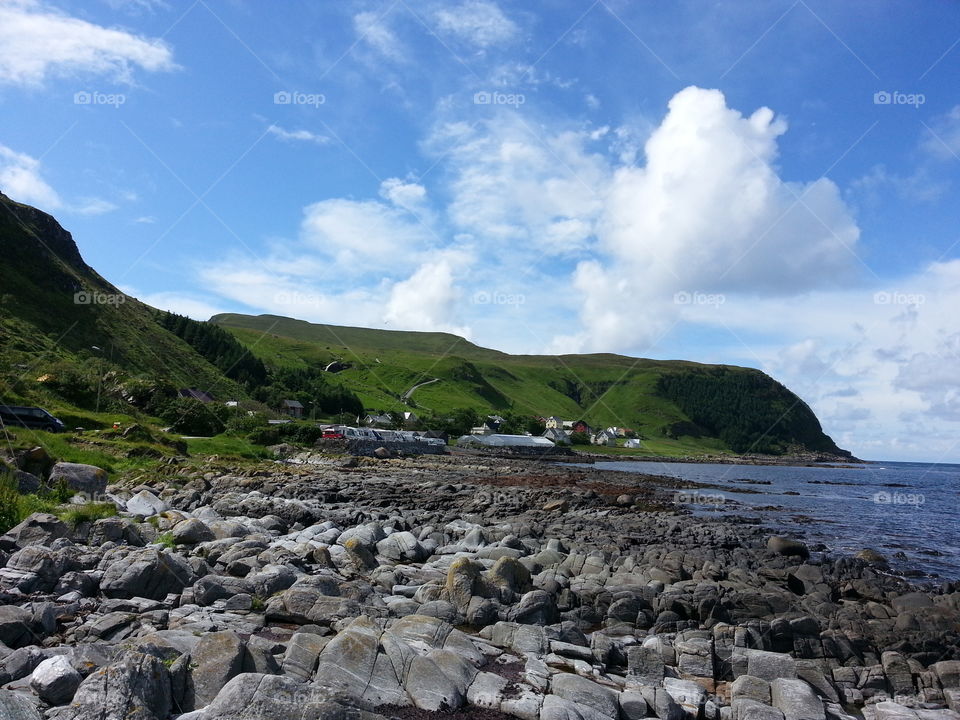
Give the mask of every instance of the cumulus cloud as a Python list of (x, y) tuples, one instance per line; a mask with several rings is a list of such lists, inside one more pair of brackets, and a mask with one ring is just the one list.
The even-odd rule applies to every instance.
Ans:
[(37, 85), (52, 75), (102, 74), (119, 81), (130, 82), (135, 67), (148, 71), (166, 71), (176, 68), (170, 48), (160, 40), (141, 37), (119, 29), (108, 28), (75, 18), (45, 6), (35, 0), (10, 0), (0, 5), (0, 82), (18, 85)]
[(949, 112), (935, 119), (927, 128), (927, 135), (922, 142), (922, 148), (935, 157), (946, 160), (957, 159), (960, 155), (960, 104), (952, 108)]
[(454, 323), (464, 296), (456, 284), (454, 264), (463, 264), (465, 258), (461, 255), (450, 257), (441, 257), (424, 263), (407, 279), (393, 284), (387, 302), (384, 318), (390, 327), (396, 329), (450, 332), (470, 338), (470, 327), (458, 326)]
[(481, 48), (504, 43), (513, 39), (519, 33), (516, 24), (505, 15), (496, 3), (483, 0), (468, 0), (456, 5), (445, 5), (435, 11), (435, 20), (440, 31)]
[(0, 143), (0, 190), (15, 200), (50, 210), (54, 210), (62, 207), (62, 202), (57, 192), (41, 177), (39, 160), (27, 154), (17, 152)]

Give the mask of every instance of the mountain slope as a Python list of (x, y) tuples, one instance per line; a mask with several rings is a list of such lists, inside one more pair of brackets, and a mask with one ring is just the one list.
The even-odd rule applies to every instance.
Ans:
[[(547, 356), (511, 355), (478, 346), (454, 335), (367, 329), (317, 324), (270, 315), (253, 316), (225, 313), (210, 320), (231, 332), (267, 365), (320, 369), (335, 361), (348, 366), (336, 373), (337, 380), (358, 395), (369, 409), (402, 410), (411, 405), (441, 414), (468, 406), (488, 412), (508, 412), (586, 420), (594, 426), (628, 426), (647, 438), (689, 438), (707, 450), (778, 453), (800, 449), (839, 455), (845, 455), (824, 432), (813, 412), (800, 398), (759, 370), (732, 366), (715, 366), (683, 361), (660, 361), (609, 354)], [(438, 381), (419, 387), (405, 404), (403, 397), (410, 388), (434, 377)]]
[(57, 372), (93, 373), (96, 368), (121, 370), (132, 376), (164, 380), (180, 387), (200, 387), (219, 396), (238, 394), (238, 387), (182, 340), (158, 324), (156, 310), (119, 291), (84, 262), (70, 233), (63, 229), (53, 217), (32, 207), (18, 203), (0, 193), (0, 345), (3, 361), (3, 400), (9, 403), (29, 400), (44, 390), (36, 384), (36, 378)]

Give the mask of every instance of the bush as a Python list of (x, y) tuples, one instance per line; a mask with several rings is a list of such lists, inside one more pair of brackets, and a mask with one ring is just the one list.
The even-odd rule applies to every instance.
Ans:
[(226, 408), (220, 405), (212, 403), (206, 404), (193, 398), (176, 398), (165, 405), (161, 415), (162, 419), (170, 423), (173, 430), (183, 435), (206, 436), (217, 435), (224, 431), (224, 417), (226, 413)]
[(571, 445), (590, 445), (590, 440), (589, 436), (585, 433), (581, 432), (575, 432), (570, 435), (570, 439)]
[(245, 411), (240, 410), (231, 413), (225, 424), (225, 433), (232, 435), (246, 435), (262, 428), (268, 427), (268, 423), (266, 415), (262, 413), (257, 413), (249, 414)]
[(56, 509), (58, 503), (51, 499), (34, 494), (23, 495), (19, 493), (16, 479), (13, 474), (0, 467), (0, 533), (4, 533), (24, 520), (30, 515), (37, 512), (51, 512)]
[(266, 446), (279, 444), (280, 440), (279, 432), (275, 426), (269, 426), (257, 430), (249, 434), (247, 438), (252, 444)]
[(281, 439), (291, 443), (303, 445), (313, 445), (317, 440), (321, 438), (323, 433), (322, 429), (313, 424), (288, 423), (279, 426), (278, 434)]

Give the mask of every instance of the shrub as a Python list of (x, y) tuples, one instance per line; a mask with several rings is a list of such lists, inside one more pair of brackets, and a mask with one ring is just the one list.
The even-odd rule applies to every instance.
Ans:
[(317, 440), (321, 438), (323, 433), (322, 429), (313, 424), (289, 423), (278, 426), (278, 436), (283, 440), (293, 443), (303, 445), (313, 445)]
[(575, 432), (570, 435), (570, 439), (571, 445), (590, 445), (590, 440), (589, 436), (585, 433), (581, 432)]
[(262, 446), (274, 445), (280, 442), (280, 437), (277, 428), (273, 426), (269, 426), (250, 433), (247, 437), (250, 442), (256, 445), (264, 445)]
[(225, 433), (233, 435), (246, 435), (262, 428), (268, 427), (268, 423), (266, 415), (262, 413), (257, 413), (249, 414), (245, 411), (233, 411), (225, 424)]
[(206, 404), (193, 398), (176, 398), (168, 403), (163, 407), (161, 416), (165, 421), (170, 423), (173, 430), (183, 435), (210, 436), (220, 434), (224, 429), (223, 416), (226, 410), (223, 406), (212, 403)]

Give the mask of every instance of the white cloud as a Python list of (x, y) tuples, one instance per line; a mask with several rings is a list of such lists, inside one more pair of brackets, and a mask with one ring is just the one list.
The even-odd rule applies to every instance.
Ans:
[(354, 28), (358, 38), (385, 58), (395, 62), (402, 62), (406, 60), (406, 50), (394, 31), (389, 27), (384, 17), (374, 12), (365, 11), (354, 16)]
[(451, 257), (443, 257), (423, 263), (408, 279), (395, 283), (391, 289), (384, 316), (386, 323), (394, 329), (449, 332), (467, 337), (471, 334), (469, 328), (455, 325), (455, 319), (459, 313), (463, 298), (462, 292), (455, 283), (454, 264), (463, 264), (465, 258), (458, 254)]
[(165, 292), (138, 294), (134, 288), (124, 287), (123, 292), (142, 301), (150, 306), (203, 321), (208, 320), (213, 316), (228, 311), (214, 299), (203, 298), (190, 294), (183, 294), (176, 292)]
[(507, 18), (496, 3), (483, 0), (469, 0), (454, 6), (445, 5), (437, 10), (434, 17), (441, 32), (452, 35), (461, 40), (482, 48), (505, 43), (515, 38), (518, 33), (518, 27), (514, 22)]
[(156, 218), (153, 216), (141, 216), (134, 219), (133, 222), (137, 224), (153, 224), (156, 222)]
[(269, 125), (267, 132), (283, 141), (304, 142), (310, 142), (322, 145), (330, 142), (330, 138), (312, 132), (304, 129), (290, 131), (275, 125)]
[(9, 0), (0, 5), (0, 82), (19, 85), (37, 85), (52, 75), (102, 74), (119, 81), (130, 82), (134, 66), (149, 71), (164, 71), (175, 69), (171, 49), (160, 40), (147, 39), (122, 30), (103, 27), (62, 13), (33, 0)]
[(101, 215), (115, 210), (119, 207), (115, 203), (99, 198), (82, 198), (77, 205), (70, 208), (73, 212), (80, 215), (91, 216)]
[(948, 112), (935, 120), (925, 129), (926, 135), (921, 144), (923, 149), (935, 157), (946, 160), (956, 159), (960, 158), (960, 105), (956, 105)]
[(37, 206), (48, 211), (62, 207), (62, 202), (58, 194), (40, 175), (40, 162), (26, 153), (19, 153), (0, 143), (0, 190), (16, 201)]

